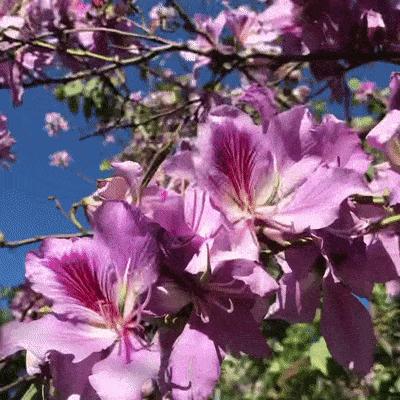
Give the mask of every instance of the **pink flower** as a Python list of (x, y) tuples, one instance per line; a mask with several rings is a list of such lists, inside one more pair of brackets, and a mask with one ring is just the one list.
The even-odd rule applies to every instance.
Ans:
[(64, 150), (53, 153), (49, 156), (50, 160), (50, 164), (51, 166), (67, 168), (72, 160), (73, 160), (69, 153), (65, 150)]
[(48, 133), (48, 136), (52, 137), (56, 135), (61, 131), (68, 131), (69, 129), (69, 124), (60, 114), (56, 112), (50, 112), (45, 115), (45, 128)]
[[(26, 275), (36, 293), (45, 294), (53, 303), (52, 312), (35, 321), (21, 323), (14, 321), (1, 328), (0, 335), (0, 357), (8, 356), (19, 350), (27, 350), (41, 360), (49, 359), (57, 389), (62, 391), (59, 398), (71, 398), (65, 394), (74, 395), (86, 400), (87, 390), (95, 391), (101, 400), (138, 400), (142, 398), (141, 388), (147, 381), (156, 377), (160, 364), (160, 357), (156, 338), (151, 340), (144, 327), (142, 321), (151, 292), (149, 287), (157, 280), (159, 250), (153, 235), (153, 226), (139, 211), (121, 202), (109, 202), (97, 211), (94, 220), (94, 237), (74, 240), (52, 239), (45, 241), (39, 251), (27, 254)], [(73, 378), (67, 374), (73, 365), (76, 374)]]
[(111, 144), (115, 143), (115, 136), (112, 134), (106, 134), (103, 142), (104, 145)]
[(365, 82), (361, 82), (361, 83), (358, 89), (356, 90), (355, 95), (355, 99), (359, 101), (360, 102), (364, 102), (368, 100), (374, 93), (377, 89), (376, 83), (371, 81), (367, 81)]
[(7, 166), (9, 162), (15, 161), (15, 155), (12, 153), (11, 148), (15, 143), (15, 139), (11, 135), (7, 128), (7, 119), (4, 115), (0, 115), (0, 165)]

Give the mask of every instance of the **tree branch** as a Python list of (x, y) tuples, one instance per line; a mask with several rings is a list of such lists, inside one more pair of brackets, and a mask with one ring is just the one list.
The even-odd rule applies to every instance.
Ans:
[(108, 126), (102, 127), (91, 133), (86, 135), (79, 138), (79, 140), (85, 140), (92, 137), (104, 135), (106, 133), (112, 130), (119, 129), (135, 128), (140, 126), (145, 125), (164, 117), (170, 116), (181, 111), (182, 111), (191, 105), (203, 101), (200, 99), (196, 99), (187, 102), (182, 105), (178, 107), (155, 115), (143, 121), (139, 122), (132, 122), (121, 124), (113, 124)]
[(16, 241), (7, 241), (4, 236), (0, 236), (0, 248), (14, 248), (35, 243), (42, 241), (49, 238), (65, 239), (85, 237), (89, 237), (93, 235), (91, 232), (81, 232), (77, 233), (57, 234), (42, 235), (24, 239)]

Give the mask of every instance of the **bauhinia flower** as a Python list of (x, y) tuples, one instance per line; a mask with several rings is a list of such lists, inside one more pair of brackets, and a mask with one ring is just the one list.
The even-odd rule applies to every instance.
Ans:
[(0, 166), (7, 166), (9, 162), (15, 161), (15, 156), (12, 152), (11, 148), (16, 143), (15, 139), (11, 135), (7, 128), (7, 119), (4, 115), (0, 115)]
[(211, 112), (208, 122), (201, 127), (197, 144), (199, 151), (195, 159), (198, 184), (208, 191), (213, 202), (232, 223), (243, 219), (260, 220), (272, 230), (299, 233), (308, 228), (317, 229), (330, 225), (337, 217), (341, 202), (351, 194), (362, 193), (367, 191), (360, 168), (367, 168), (368, 163), (357, 138), (345, 129), (341, 123), (332, 117), (318, 127), (305, 107), (297, 107), (273, 117), (267, 125), (263, 122), (264, 132), (261, 126), (255, 125), (248, 115), (233, 107), (221, 106)]
[[(56, 388), (65, 393), (80, 395), (82, 400), (88, 398), (78, 391), (91, 386), (101, 400), (125, 400), (142, 399), (141, 388), (147, 381), (156, 378), (160, 364), (160, 357), (156, 338), (149, 337), (143, 324), (147, 304), (151, 294), (150, 288), (158, 276), (158, 246), (153, 236), (154, 228), (139, 210), (121, 202), (108, 202), (99, 208), (94, 216), (94, 237), (75, 240), (51, 239), (44, 242), (39, 252), (27, 254), (26, 275), (35, 291), (44, 295), (53, 302), (52, 312), (35, 321), (29, 322), (10, 322), (0, 332), (0, 357), (7, 356), (19, 350), (27, 350), (41, 360), (49, 359), (56, 376)], [(75, 383), (68, 376), (62, 377), (64, 369), (72, 360), (75, 365), (80, 362), (83, 369), (75, 371), (82, 383), (74, 394), (70, 392)], [(57, 370), (57, 362), (64, 366), (61, 370)]]
[(69, 153), (66, 150), (62, 150), (49, 155), (50, 162), (49, 165), (57, 167), (67, 168), (70, 164), (72, 160), (72, 158)]
[(238, 258), (233, 254), (231, 260), (221, 259), (214, 246), (213, 254), (209, 253), (204, 266), (202, 257), (196, 260), (202, 265), (188, 268), (187, 260), (192, 260), (198, 246), (192, 242), (180, 247), (174, 245), (167, 249), (167, 255), (160, 279), (156, 284), (150, 308), (159, 316), (175, 315), (180, 312), (186, 320), (184, 326), (180, 328), (173, 326), (171, 330), (163, 331), (160, 335), (163, 360), (160, 373), (160, 386), (162, 393), (171, 395), (174, 400), (206, 400), (211, 395), (220, 373), (220, 366), (226, 354), (243, 352), (256, 357), (266, 357), (269, 353), (269, 349), (260, 330), (260, 323), (266, 310), (266, 297), (276, 290), (276, 283), (257, 262)]
[(68, 131), (69, 129), (69, 125), (68, 123), (60, 113), (54, 112), (50, 112), (45, 115), (45, 129), (48, 133), (48, 136), (52, 137), (57, 135), (59, 132), (64, 131)]

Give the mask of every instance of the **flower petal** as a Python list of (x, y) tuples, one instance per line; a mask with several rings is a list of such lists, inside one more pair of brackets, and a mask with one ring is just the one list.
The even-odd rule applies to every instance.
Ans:
[(220, 366), (223, 360), (224, 354), (206, 334), (200, 331), (188, 323), (173, 345), (171, 353), (166, 367), (161, 377), (165, 381), (164, 386), (168, 388), (174, 400), (207, 400), (212, 393), (220, 375)]
[(149, 380), (156, 378), (160, 367), (160, 353), (155, 345), (144, 349), (137, 341), (133, 347), (138, 349), (133, 351), (130, 356), (130, 361), (128, 364), (125, 358), (121, 356), (118, 345), (115, 345), (110, 354), (104, 359), (94, 365), (92, 373), (89, 377), (90, 383), (96, 391), (102, 400), (142, 400), (142, 386)]
[(332, 277), (328, 276), (324, 281), (324, 298), (322, 315), (321, 320), (321, 331), (334, 358), (341, 365), (352, 370), (361, 375), (367, 374), (372, 366), (373, 362), (373, 354), (376, 340), (375, 340), (371, 318), (368, 311), (354, 295), (341, 283), (334, 283)]
[(322, 166), (318, 168), (310, 178), (302, 185), (298, 188), (291, 199), (287, 199), (285, 203), (280, 205), (279, 210), (272, 217), (275, 221), (286, 226), (294, 233), (298, 233), (303, 231), (308, 228), (313, 229), (319, 229), (328, 226), (338, 217), (341, 203), (345, 199), (353, 194), (362, 194), (368, 191), (361, 175), (350, 170), (338, 168), (327, 168)]
[(108, 348), (112, 345), (117, 338), (117, 334), (112, 330), (99, 328), (78, 322), (69, 322), (60, 320), (52, 315), (47, 315), (37, 320), (29, 322), (19, 322), (13, 321), (3, 326), (0, 331), (0, 359), (21, 350), (27, 350), (31, 352), (36, 356), (43, 359), (47, 353), (53, 351), (57, 351), (63, 354), (70, 354), (74, 356), (74, 362), (79, 362), (86, 358), (92, 354)]

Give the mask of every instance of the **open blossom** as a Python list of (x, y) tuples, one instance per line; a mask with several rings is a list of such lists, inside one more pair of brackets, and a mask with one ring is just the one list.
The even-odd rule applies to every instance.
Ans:
[(177, 16), (176, 10), (172, 7), (168, 7), (161, 4), (158, 4), (151, 8), (149, 15), (152, 29), (155, 29), (159, 27), (166, 29), (169, 25)]
[[(82, 239), (74, 240), (52, 239), (44, 242), (39, 252), (27, 254), (26, 276), (36, 292), (43, 294), (53, 302), (52, 313), (32, 322), (11, 322), (0, 330), (0, 358), (22, 349), (27, 350), (43, 361), (47, 358), (55, 370), (56, 386), (62, 399), (69, 398), (66, 394), (85, 397), (83, 392), (90, 386), (101, 400), (129, 400), (142, 398), (141, 389), (146, 382), (156, 377), (161, 362), (156, 340), (148, 337), (142, 323), (150, 293), (149, 288), (157, 278), (159, 250), (153, 236), (154, 229), (140, 212), (123, 203), (109, 202), (97, 211), (94, 221), (94, 239)], [(74, 360), (77, 376), (72, 380), (62, 375)], [(76, 388), (76, 392), (71, 392), (71, 388)]]
[(45, 115), (45, 128), (48, 133), (49, 136), (51, 137), (55, 136), (62, 131), (68, 131), (69, 129), (69, 125), (62, 115), (56, 112), (50, 112)]
[(72, 160), (72, 158), (69, 153), (65, 150), (64, 150), (53, 153), (49, 156), (50, 162), (49, 164), (52, 166), (59, 167), (67, 168)]
[(226, 216), (232, 222), (246, 219), (263, 221), (272, 232), (284, 231), (298, 234), (308, 228), (319, 229), (332, 223), (337, 217), (341, 202), (352, 194), (365, 192), (367, 190), (362, 176), (368, 164), (358, 139), (339, 122), (331, 118), (317, 127), (310, 114), (304, 107), (297, 107), (272, 117), (267, 125), (263, 122), (263, 127), (254, 124), (250, 117), (236, 108), (222, 106), (214, 109), (210, 114), (208, 122), (200, 128), (197, 146), (199, 150), (195, 160), (195, 167), (199, 184), (209, 192), (213, 202)]
[(355, 99), (359, 101), (360, 102), (364, 102), (368, 100), (374, 93), (376, 91), (377, 87), (376, 83), (371, 81), (364, 81), (366, 82), (361, 82), (359, 88), (356, 90), (355, 95)]
[[(187, 216), (188, 223), (193, 222), (191, 240), (170, 242), (166, 247), (166, 257), (157, 282), (153, 291), (153, 295), (149, 309), (159, 316), (173, 315), (191, 306), (183, 330), (174, 327), (160, 335), (161, 350), (164, 361), (160, 373), (160, 389), (163, 394), (172, 396), (175, 400), (207, 399), (212, 393), (219, 376), (221, 363), (227, 353), (239, 354), (241, 352), (257, 357), (266, 357), (270, 352), (260, 331), (260, 324), (266, 309), (266, 298), (276, 290), (276, 283), (256, 261), (243, 258), (238, 254), (246, 255), (243, 249), (239, 253), (229, 246), (229, 238), (223, 231), (215, 232), (218, 219), (212, 216), (218, 212), (214, 209), (201, 214), (203, 209), (213, 207), (206, 201), (201, 201), (201, 191), (193, 190), (189, 201), (195, 209), (191, 217)], [(204, 257), (197, 257), (202, 251), (204, 242), (207, 250)], [(202, 239), (200, 235), (214, 235), (213, 240)]]
[(16, 141), (11, 135), (7, 128), (7, 119), (4, 115), (0, 115), (0, 165), (7, 166), (9, 162), (15, 161), (15, 156), (12, 152), (12, 147)]

